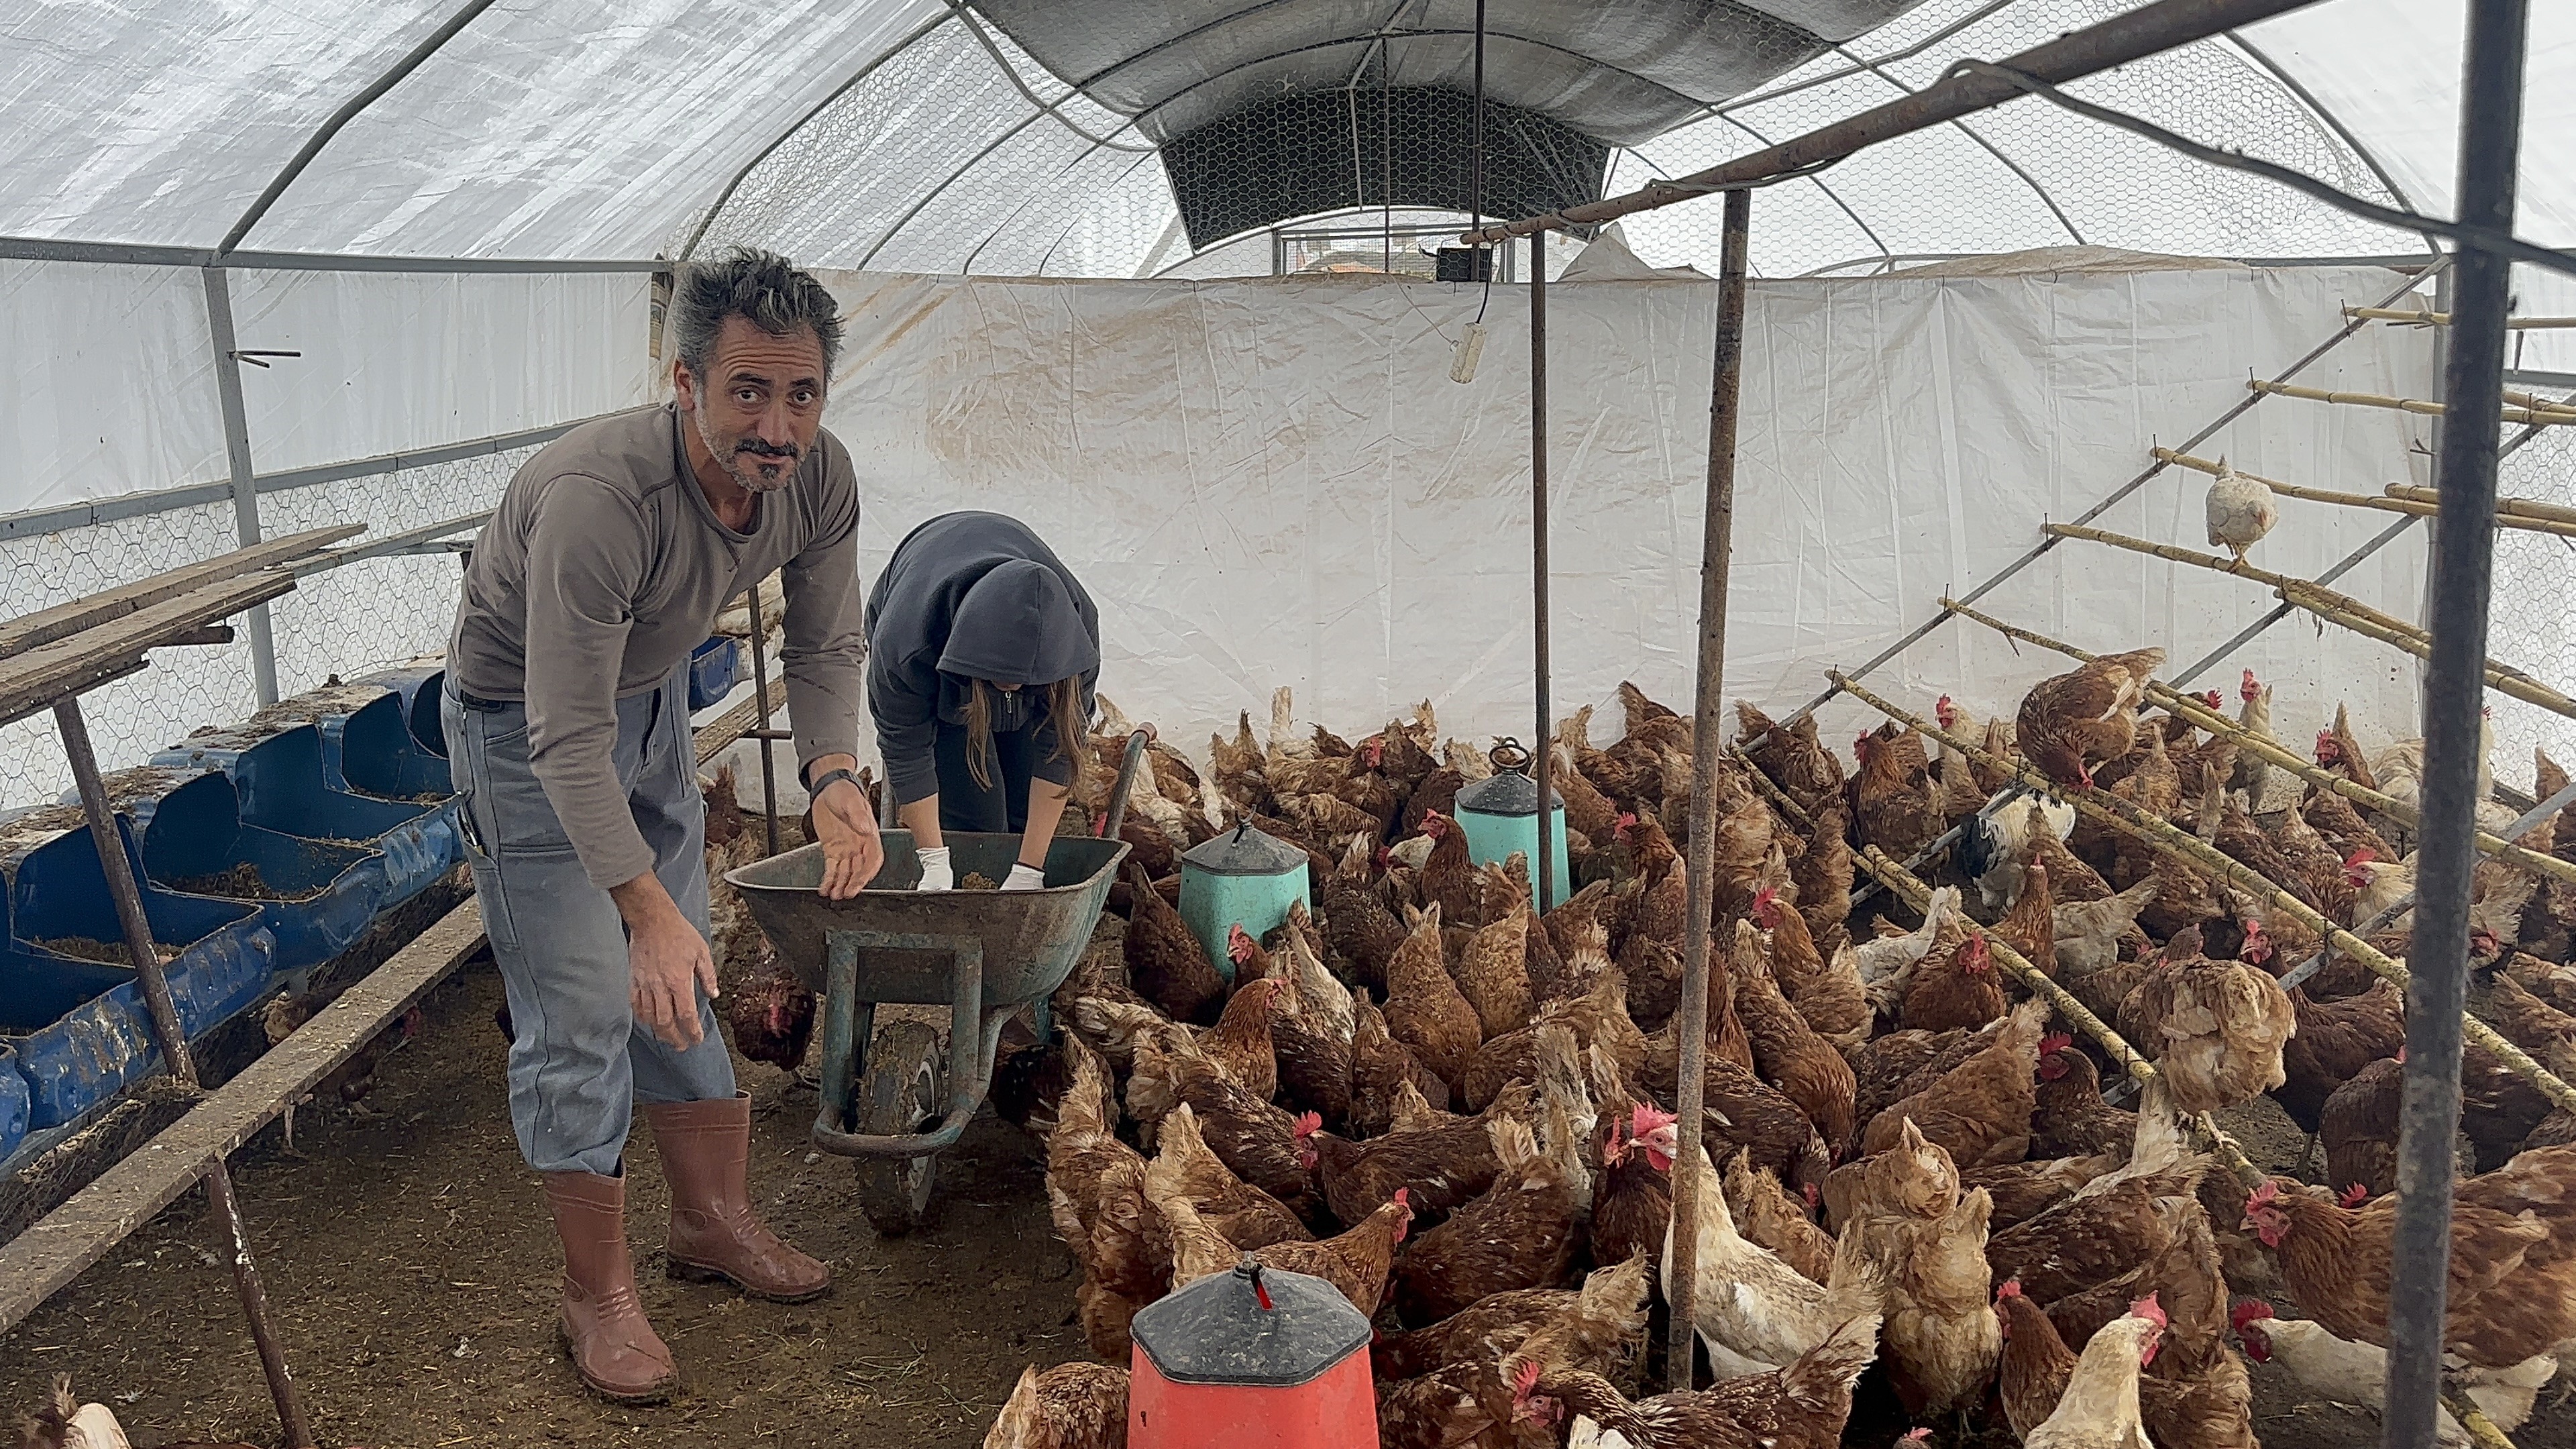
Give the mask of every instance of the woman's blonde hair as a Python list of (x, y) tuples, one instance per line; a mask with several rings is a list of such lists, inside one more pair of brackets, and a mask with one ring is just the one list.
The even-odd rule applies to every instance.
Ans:
[[(980, 788), (993, 789), (992, 700), (993, 685), (979, 678), (971, 681), (963, 712), (963, 723), (967, 733), (966, 752), (969, 773)], [(1058, 739), (1055, 757), (1073, 762), (1079, 738), (1089, 730), (1079, 677), (1067, 677), (1041, 687), (1046, 697), (1046, 714), (1055, 723)]]

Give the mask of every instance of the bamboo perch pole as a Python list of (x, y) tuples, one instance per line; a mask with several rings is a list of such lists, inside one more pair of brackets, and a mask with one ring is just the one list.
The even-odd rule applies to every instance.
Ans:
[[(2186, 549), (2077, 525), (2047, 524), (2042, 531), (2055, 536), (2091, 540), (2169, 560), (2236, 575), (2273, 586), (2281, 598), (2308, 613), (2428, 659), (2431, 644), (2421, 630), (2340, 593), (2309, 581)], [(2512, 667), (2488, 660), (2484, 668), (2489, 687), (2568, 718), (2576, 719), (2576, 702)]]
[[(1827, 674), (1856, 699), (1991, 768), (2069, 803), (2081, 813), (2254, 894), (2315, 932), (2326, 943), (2402, 989), (2410, 978), (2406, 967), (2337, 925), (2260, 874), (2168, 822), (2148, 816), (2127, 801), (2101, 790), (2062, 786), (2019, 761), (2001, 759), (1845, 679), (1837, 669)], [(2557, 1107), (2576, 1112), (2576, 1090), (2472, 1015), (2463, 1024), (2468, 1036), (2530, 1082)]]
[[(2249, 379), (2249, 391), (2335, 404), (2373, 407), (2436, 417), (2445, 416), (2445, 405), (2437, 402), (2367, 393), (2332, 391)], [(2576, 424), (2576, 411), (2554, 406), (2539, 408), (2506, 406), (2500, 409), (2500, 421), (2532, 426)]]
[[(2500, 523), (2507, 514), (2524, 519), (2576, 524), (2576, 508), (2533, 500), (2507, 497), (2498, 499), (2496, 505)], [(2405, 484), (2389, 484), (2385, 490), (2387, 496), (2403, 501), (2438, 504), (2438, 492), (2434, 489)]]
[[(2275, 494), (2324, 504), (2429, 517), (2438, 516), (2438, 505), (2430, 499), (2415, 499), (2397, 491), (2406, 485), (2391, 485), (2384, 494), (2358, 494), (2308, 487), (2237, 470), (2238, 476), (2263, 484)], [(2565, 520), (2507, 514), (2500, 508), (2493, 522), (2498, 526), (2576, 538), (2576, 517)], [(2221, 463), (2158, 447), (2151, 450), (2154, 457), (2184, 468), (2214, 476), (2218, 474)]]
[[(2451, 313), (2420, 309), (2413, 310), (2378, 307), (2345, 307), (2344, 316), (2369, 320), (2379, 320), (2418, 326), (2448, 326), (2451, 322)], [(2508, 329), (2525, 330), (2576, 328), (2576, 317), (2527, 317), (2507, 319), (2504, 324)]]
[[(2386, 814), (2411, 830), (2417, 827), (2420, 813), (2412, 806), (2304, 761), (2273, 741), (2252, 734), (2195, 698), (2152, 680), (2147, 687), (2149, 696), (2159, 706), (2320, 788), (2328, 789), (2360, 805)], [(2474, 835), (2481, 851), (2537, 875), (2576, 883), (2576, 864), (2526, 849), (2509, 840), (2481, 830)], [(1942, 606), (1993, 631), (2088, 663), (2097, 656), (2065, 643), (2003, 621), (1945, 598)]]
[[(2028, 990), (2048, 1001), (2056, 1012), (2093, 1039), (2141, 1086), (2158, 1075), (2155, 1067), (2086, 1006), (2009, 945), (1987, 933), (1991, 954)], [(1927, 910), (1932, 889), (1904, 866), (1893, 861), (1874, 845), (1864, 845), (1855, 857), (1860, 866), (1890, 892), (1920, 911)], [(2239, 1145), (2206, 1114), (2199, 1114), (2193, 1122), (2240, 1182), (2250, 1189), (2259, 1185), (2266, 1176), (2250, 1162)], [(1729, 752), (1743, 766), (1758, 792), (1777, 810), (1799, 827), (1812, 830), (1813, 818), (1775, 785), (1757, 763), (1737, 748)]]
[(2516, 1449), (2512, 1441), (2465, 1396), (2445, 1390), (2441, 1395), (2441, 1402), (2480, 1449)]

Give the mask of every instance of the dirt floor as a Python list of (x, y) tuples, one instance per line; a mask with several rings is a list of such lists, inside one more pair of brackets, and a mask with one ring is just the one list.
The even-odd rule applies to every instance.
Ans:
[[(720, 1286), (668, 1280), (651, 1246), (665, 1199), (649, 1135), (629, 1155), (644, 1302), (684, 1366), (686, 1391), (660, 1408), (612, 1409), (580, 1391), (553, 1335), (556, 1260), (536, 1181), (519, 1160), (505, 1120), (498, 980), (485, 965), (448, 984), (429, 1001), (430, 1029), (384, 1062), (368, 1118), (311, 1106), (297, 1114), (299, 1158), (286, 1156), (273, 1128), (236, 1159), (236, 1178), (293, 1364), (325, 1445), (395, 1449), (684, 1443), (937, 1449), (977, 1445), (1023, 1364), (1051, 1364), (1083, 1353), (1071, 1303), (1077, 1270), (1047, 1222), (1041, 1144), (986, 1112), (942, 1163), (939, 1223), (908, 1240), (879, 1240), (850, 1202), (851, 1165), (806, 1146), (815, 1096), (766, 1065), (741, 1067), (757, 1105), (752, 1188), (773, 1223), (836, 1268), (830, 1296), (800, 1307), (750, 1302)], [(206, 1440), (275, 1443), (275, 1424), (226, 1273), (216, 1265), (202, 1196), (176, 1204), (0, 1343), (0, 1420), (35, 1401), (54, 1372), (70, 1373), (82, 1396), (110, 1403), (144, 1447)], [(2259, 1434), (2272, 1449), (2347, 1449), (2379, 1442), (2374, 1416), (2303, 1398), (2276, 1369), (2255, 1368)], [(2288, 1120), (2258, 1107), (2229, 1120), (2256, 1159), (2284, 1163), (2303, 1145)], [(2524, 1449), (2576, 1449), (2576, 1403), (2544, 1411), (2513, 1438)], [(2010, 1445), (2000, 1428), (1975, 1444)]]

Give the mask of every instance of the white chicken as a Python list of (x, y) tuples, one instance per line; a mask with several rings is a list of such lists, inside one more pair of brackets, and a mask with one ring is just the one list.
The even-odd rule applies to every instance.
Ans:
[(2085, 1346), (2053, 1414), (2024, 1437), (2025, 1449), (2156, 1449), (2142, 1427), (2138, 1394), (2138, 1370), (2153, 1356), (2163, 1334), (2163, 1315), (2150, 1301), (2132, 1307), (2132, 1313), (2097, 1330)]
[[(2387, 1350), (2376, 1345), (2340, 1339), (2310, 1320), (2276, 1320), (2268, 1303), (2250, 1299), (2237, 1304), (2230, 1317), (2248, 1356), (2256, 1363), (2277, 1363), (2306, 1389), (2331, 1401), (2377, 1410), (2383, 1408)], [(2456, 1381), (2461, 1382), (2468, 1397), (2498, 1428), (2508, 1432), (2518, 1429), (2531, 1414), (2538, 1393), (2557, 1374), (2557, 1359), (2543, 1354), (2506, 1369), (2464, 1369), (2456, 1358), (2448, 1360)], [(2437, 1410), (2436, 1441), (2448, 1445), (2469, 1443), (2465, 1430), (2446, 1412)]]
[(1909, 934), (1872, 939), (1854, 947), (1855, 967), (1865, 986), (1903, 977), (1930, 952), (1945, 917), (1959, 909), (1959, 891), (1954, 887), (1938, 887), (1931, 896), (1923, 925)]
[[(1837, 1248), (1828, 1284), (1820, 1285), (1798, 1273), (1772, 1251), (1739, 1236), (1703, 1148), (1703, 1190), (1699, 1197), (1698, 1246), (1693, 1322), (1719, 1380), (1767, 1373), (1791, 1363), (1851, 1318), (1878, 1313), (1883, 1287), (1861, 1251), (1857, 1231), (1847, 1230)], [(1673, 1227), (1668, 1223), (1662, 1252), (1663, 1289), (1670, 1300)], [(1674, 1130), (1668, 1123), (1639, 1141), (1653, 1150), (1669, 1149)]]
[(2278, 521), (2279, 509), (2271, 489), (2261, 479), (2235, 473), (2223, 457), (2205, 498), (2206, 539), (2212, 546), (2226, 545), (2237, 563), (2243, 563), (2251, 546), (2263, 539)]

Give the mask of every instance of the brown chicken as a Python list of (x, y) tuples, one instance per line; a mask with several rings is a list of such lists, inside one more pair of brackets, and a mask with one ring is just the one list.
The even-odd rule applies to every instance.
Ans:
[(2128, 1156), (2125, 1147), (2119, 1152), (2076, 1157), (2042, 1158), (1978, 1169), (1961, 1175), (1962, 1187), (1986, 1189), (1995, 1203), (1988, 1227), (1996, 1232), (2020, 1224), (2068, 1200), (2095, 1179), (2121, 1166)]
[(1875, 846), (1897, 861), (1909, 860), (1942, 832), (1945, 824), (1937, 806), (1921, 735), (1910, 728), (1900, 734), (1890, 725), (1860, 736), (1854, 745), (1861, 764), (1852, 786), (1853, 814), (1862, 843)]
[(2033, 1298), (2048, 1304), (2114, 1282), (2166, 1248), (2190, 1211), (2197, 1208), (2190, 1194), (2207, 1164), (2194, 1160), (2165, 1171), (2119, 1178), (1990, 1237), (1986, 1254), (1996, 1279), (2018, 1278)]
[(2319, 1112), (2317, 1135), (2324, 1150), (2326, 1181), (2338, 1189), (2360, 1186), (2372, 1198), (2392, 1192), (2396, 1183), (2404, 1052), (2402, 1044), (2394, 1055), (2370, 1062), (2330, 1093)]
[[(1184, 1105), (1167, 1118), (1158, 1136), (1157, 1153), (1139, 1184), (1153, 1202), (1180, 1196), (1190, 1201), (1206, 1221), (1230, 1241), (1247, 1250), (1277, 1242), (1310, 1240), (1314, 1235), (1297, 1213), (1281, 1200), (1237, 1175), (1207, 1144), (1194, 1110)], [(1154, 1219), (1159, 1251), (1168, 1248), (1157, 1214)]]
[(2334, 1093), (2374, 1061), (2395, 1056), (2403, 1047), (2405, 1036), (2403, 996), (2392, 983), (2374, 977), (2370, 989), (2361, 995), (2320, 1002), (2311, 1000), (2303, 989), (2292, 987), (2288, 993), (2294, 1010), (2296, 1030), (2282, 1050), (2285, 1082), (2271, 1094), (2295, 1122), (2312, 1136), (2320, 1132), (2325, 1105)]
[(1984, 932), (1970, 927), (1953, 947), (1936, 946), (1918, 965), (1904, 994), (1901, 1021), (1906, 1029), (1937, 1031), (1978, 1028), (2003, 1016), (2008, 1002)]
[[(2501, 1170), (2461, 1181), (2452, 1208), (2445, 1347), (2473, 1365), (2506, 1368), (2576, 1336), (2576, 1191), (2576, 1147), (2552, 1147), (2525, 1153)], [(2355, 1211), (2271, 1180), (2249, 1196), (2244, 1220), (2279, 1257), (2284, 1283), (2309, 1315), (2337, 1337), (2387, 1346), (2395, 1197), (2376, 1198)]]
[(816, 1015), (816, 997), (773, 952), (764, 938), (755, 950), (758, 964), (745, 980), (731, 987), (726, 994), (726, 1016), (738, 1051), (750, 1060), (763, 1061), (793, 1073), (803, 1065)]
[(1551, 1022), (1561, 1023), (1573, 1032), (1579, 1050), (1598, 1049), (1616, 1065), (1623, 1081), (1638, 1081), (1643, 1075), (1652, 1044), (1627, 1014), (1624, 983), (1615, 971), (1604, 974), (1585, 996), (1569, 1001), (1552, 1001), (1538, 1013), (1531, 1025), (1485, 1042), (1460, 1078), (1458, 1104), (1479, 1111), (1513, 1079), (1534, 1079), (1538, 1052), (1538, 1027)]
[[(1095, 1054), (1070, 1034), (1065, 1045), (1074, 1075), (1048, 1137), (1047, 1193), (1053, 1226), (1082, 1266), (1083, 1278), (1076, 1291), (1077, 1308), (1088, 1345), (1103, 1358), (1123, 1359), (1128, 1351), (1128, 1324), (1136, 1312), (1168, 1290), (1168, 1243), (1161, 1219), (1146, 1195), (1147, 1164), (1114, 1135), (1115, 1113), (1107, 1070)], [(1167, 1133), (1165, 1151), (1173, 1150)]]
[(1794, 1009), (1814, 1032), (1840, 1043), (1866, 1031), (1873, 1019), (1866, 991), (1857, 971), (1856, 954), (1847, 945), (1830, 960), (1820, 959), (1805, 916), (1783, 905), (1775, 894), (1758, 894), (1753, 909), (1754, 920), (1772, 933), (1769, 945), (1773, 970)]
[(1790, 870), (1800, 914), (1821, 955), (1830, 956), (1830, 946), (1846, 938), (1856, 863), (1847, 839), (1847, 811), (1838, 798), (1814, 815), (1814, 826), (1805, 850), (1790, 859)]
[[(1183, 1054), (1168, 1059), (1175, 1100), (1193, 1109), (1201, 1137), (1221, 1162), (1245, 1182), (1277, 1198), (1310, 1227), (1323, 1222), (1324, 1204), (1303, 1164), (1295, 1135), (1297, 1118), (1235, 1083), (1202, 1054)], [(1140, 1076), (1146, 1051), (1139, 1049)]]
[(1274, 1017), (1294, 1012), (1293, 986), (1268, 976), (1268, 960), (1258, 955), (1259, 947), (1238, 925), (1231, 928), (1233, 939), (1246, 951), (1236, 956), (1239, 986), (1228, 999), (1217, 1025), (1198, 1039), (1197, 1048), (1254, 1100), (1268, 1102), (1278, 1094), (1277, 1049), (1272, 1038)]
[(1529, 1025), (1533, 1003), (1527, 951), (1531, 917), (1524, 906), (1516, 905), (1494, 922), (1479, 929), (1463, 951), (1454, 980), (1478, 1017), (1483, 1038), (1494, 1037)]
[(1630, 875), (1640, 892), (1631, 899), (1626, 926), (1627, 934), (1655, 940), (1678, 949), (1682, 943), (1685, 923), (1686, 883), (1681, 857), (1660, 824), (1624, 814), (1613, 831), (1616, 842), (1627, 849)]
[(2352, 803), (2334, 792), (2312, 788), (2299, 812), (2305, 821), (2348, 861), (2357, 852), (2367, 850), (2371, 854), (2364, 859), (2387, 862), (2400, 858), (2388, 842), (2366, 823)]
[(1347, 1125), (1352, 1106), (1356, 1012), (1346, 988), (1325, 969), (1304, 935), (1292, 933), (1270, 964), (1271, 979), (1281, 981), (1281, 1001), (1295, 1001), (1294, 1010), (1272, 1012), (1270, 1024), (1279, 1089), (1287, 1101), (1298, 1109), (1319, 1111), (1328, 1124)]
[(1887, 1107), (1870, 1120), (1863, 1137), (1863, 1152), (1874, 1154), (1895, 1145), (1907, 1120), (1915, 1121), (1927, 1138), (1945, 1148), (1963, 1170), (2021, 1160), (2026, 1152), (2035, 1100), (2034, 1079), (2040, 1040), (2049, 1009), (2043, 1001), (2031, 1001), (2014, 1010), (1991, 1042), (1921, 1091)]
[(1508, 1366), (1514, 1389), (1513, 1422), (1542, 1426), (1552, 1437), (1555, 1426), (1581, 1414), (1639, 1449), (1834, 1449), (1851, 1411), (1851, 1387), (1876, 1356), (1878, 1324), (1874, 1314), (1846, 1321), (1784, 1368), (1765, 1374), (1722, 1380), (1708, 1389), (1677, 1391), (1632, 1402), (1607, 1380), (1588, 1371), (1554, 1366), (1530, 1357), (1516, 1357)]
[(1827, 1281), (1835, 1252), (1835, 1240), (1808, 1216), (1821, 1193), (1811, 1185), (1803, 1199), (1789, 1194), (1773, 1171), (1753, 1165), (1749, 1154), (1740, 1150), (1728, 1159), (1723, 1180), (1729, 1211), (1742, 1238), (1770, 1250), (1803, 1276), (1820, 1284)]
[(2176, 1108), (2186, 1113), (2213, 1111), (2242, 1103), (2286, 1081), (2281, 1054), (2296, 1025), (2295, 1011), (2285, 992), (2269, 974), (2239, 962), (2216, 962), (2198, 954), (2198, 932), (2180, 932), (2168, 945), (2165, 962), (2130, 991), (2121, 1004), (2115, 1025), (2120, 1035), (2153, 1060), (2171, 1088)]
[(1821, 744), (1813, 714), (1802, 715), (1786, 729), (1778, 728), (1766, 714), (1746, 701), (1738, 700), (1735, 705), (1738, 723), (1737, 745), (1788, 797), (1815, 818), (1841, 795), (1845, 774), (1839, 758)]
[(1300, 1156), (1320, 1182), (1326, 1202), (1339, 1220), (1352, 1223), (1405, 1187), (1419, 1222), (1436, 1222), (1490, 1187), (1503, 1168), (1486, 1129), (1489, 1123), (1506, 1116), (1526, 1123), (1536, 1112), (1537, 1089), (1518, 1082), (1481, 1115), (1438, 1130), (1401, 1133), (1355, 1143), (1326, 1132), (1312, 1115), (1298, 1119), (1295, 1130)]
[[(2153, 1444), (2211, 1446), (2215, 1449), (2256, 1449), (2248, 1412), (2250, 1391), (2243, 1363), (2232, 1356), (2198, 1378), (2183, 1380), (2139, 1374), (2136, 1378), (2139, 1418)], [(2079, 1360), (2048, 1315), (2020, 1291), (2018, 1282), (2008, 1281), (1997, 1290), (1996, 1310), (2005, 1323), (2005, 1342), (1998, 1385), (2006, 1417), (2016, 1432), (2029, 1436), (2054, 1413), (2067, 1390)], [(2152, 1321), (2164, 1311), (2153, 1293), (2113, 1317), (2140, 1316)], [(2142, 1366), (2152, 1371), (2163, 1355), (2156, 1353)]]
[(1852, 1068), (1840, 1052), (1818, 1035), (1781, 992), (1773, 977), (1752, 923), (1738, 919), (1733, 950), (1728, 960), (1736, 1010), (1752, 1052), (1757, 1074), (1799, 1107), (1822, 1137), (1830, 1154), (1838, 1157), (1848, 1147), (1857, 1124), (1854, 1118), (1856, 1086)]
[(1435, 1108), (1446, 1109), (1452, 1100), (1447, 1084), (1405, 1046), (1392, 1038), (1382, 1013), (1370, 1002), (1364, 988), (1352, 988), (1351, 1086), (1348, 1126), (1361, 1136), (1383, 1133), (1391, 1123), (1398, 1090), (1409, 1085)]
[(1389, 992), (1383, 1011), (1389, 1033), (1443, 1080), (1455, 1084), (1483, 1041), (1480, 1018), (1447, 969), (1441, 927), (1443, 908), (1436, 900), (1415, 917), (1411, 933), (1388, 964)]
[(2137, 736), (2136, 712), (2148, 683), (2165, 659), (2165, 650), (2152, 648), (2095, 658), (2069, 673), (2041, 681), (2022, 700), (2016, 718), (2015, 743), (2026, 760), (2063, 786), (2093, 786), (2093, 765), (2126, 756)]
[(1532, 1445), (1534, 1430), (1511, 1425), (1511, 1389), (1502, 1376), (1503, 1365), (1511, 1355), (1597, 1373), (1614, 1381), (1630, 1381), (1644, 1345), (1648, 1291), (1642, 1259), (1595, 1269), (1578, 1292), (1532, 1290), (1496, 1295), (1428, 1329), (1378, 1340), (1373, 1349), (1393, 1347), (1388, 1363), (1420, 1363), (1419, 1375), (1378, 1368), (1379, 1430), (1382, 1449), (1452, 1449), (1469, 1444)]
[(1176, 910), (1153, 889), (1141, 866), (1130, 865), (1128, 875), (1134, 897), (1123, 949), (1133, 988), (1173, 1020), (1205, 1026), (1215, 1023), (1227, 996), (1227, 985)]
[(2087, 1157), (2105, 1153), (2128, 1154), (2138, 1123), (2133, 1113), (2106, 1105), (2100, 1093), (2098, 1069), (2088, 1055), (2076, 1048), (2070, 1034), (2050, 1034), (2042, 1039), (2035, 1091), (2035, 1104), (2029, 1150), (2037, 1158)]
[(1529, 1125), (1506, 1116), (1485, 1124), (1500, 1171), (1489, 1189), (1421, 1236), (1396, 1264), (1393, 1299), (1400, 1320), (1418, 1326), (1452, 1315), (1489, 1294), (1527, 1288), (1561, 1286), (1577, 1244), (1576, 1187), (1561, 1164), (1541, 1152)]
[(1624, 1116), (1606, 1105), (1600, 1117), (1605, 1127), (1593, 1195), (1591, 1246), (1595, 1261), (1620, 1261), (1638, 1255), (1658, 1264), (1672, 1213), (1670, 1162), (1636, 1139), (1674, 1121), (1673, 1115), (1651, 1105), (1639, 1105)]
[[(1412, 1215), (1406, 1191), (1399, 1189), (1394, 1199), (1339, 1236), (1323, 1241), (1274, 1243), (1252, 1251), (1249, 1255), (1266, 1267), (1323, 1278), (1343, 1293), (1364, 1316), (1373, 1316), (1387, 1288), (1395, 1247), (1403, 1241)], [(1176, 1197), (1156, 1203), (1171, 1232), (1172, 1288), (1235, 1269), (1246, 1253), (1207, 1224), (1185, 1197)]]
[(1034, 1366), (1026, 1367), (983, 1442), (983, 1449), (1124, 1449), (1127, 1439), (1129, 1382), (1126, 1368), (1078, 1361), (1060, 1364), (1041, 1373)]
[(1474, 872), (1464, 830), (1452, 817), (1428, 812), (1422, 822), (1423, 833), (1434, 842), (1417, 878), (1415, 887), (1426, 906), (1437, 904), (1452, 923), (1463, 925), (1473, 921), (1475, 904)]

